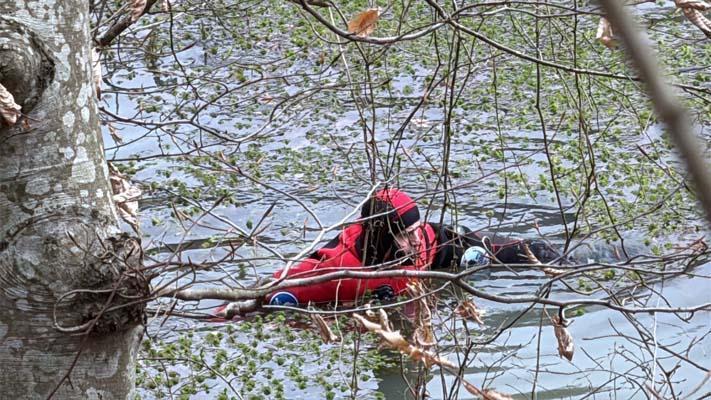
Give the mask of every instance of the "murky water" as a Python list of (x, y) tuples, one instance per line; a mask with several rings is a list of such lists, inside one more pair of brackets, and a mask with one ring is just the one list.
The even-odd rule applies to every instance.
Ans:
[[(599, 307), (586, 307), (580, 316), (569, 315), (573, 321), (569, 329), (575, 340), (575, 355), (572, 363), (557, 356), (556, 343), (549, 317), (541, 315), (540, 306), (523, 314), (525, 307), (477, 300), (478, 305), (486, 311), (484, 327), (469, 323), (466, 329), (461, 323), (443, 322), (444, 329), (438, 331), (439, 336), (454, 331), (459, 344), (455, 345), (446, 338), (440, 352), (455, 362), (467, 350), (461, 345), (467, 340), (482, 341), (500, 326), (516, 321), (512, 327), (491, 343), (471, 347), (463, 378), (479, 386), (494, 388), (522, 399), (531, 398), (535, 380), (535, 395), (540, 399), (595, 398), (646, 398), (641, 385), (656, 356), (662, 366), (672, 369), (678, 361), (669, 357), (671, 351), (683, 354), (699, 366), (681, 361), (672, 378), (678, 395), (689, 391), (701, 381), (711, 352), (711, 340), (708, 335), (711, 324), (711, 312), (699, 312), (687, 321), (665, 314), (640, 316), (637, 323), (650, 332), (655, 332), (660, 348), (643, 347), (637, 340), (640, 335), (622, 314)], [(260, 237), (261, 242), (277, 249), (285, 256), (294, 255), (306, 242), (297, 229), (308, 217), (301, 207), (275, 195), (260, 197), (246, 193), (240, 197), (248, 206), (217, 209), (220, 215), (232, 221), (259, 220), (262, 213), (275, 201), (279, 202), (269, 220), (270, 226)], [(497, 271), (475, 275), (474, 285), (485, 292), (511, 296), (533, 295), (547, 279), (543, 274), (531, 271)], [(708, 283), (711, 276), (711, 265), (707, 264), (696, 269), (697, 278), (680, 277), (652, 287), (663, 292), (665, 298), (677, 307), (691, 306), (711, 301)], [(211, 281), (231, 275), (230, 284), (252, 282), (253, 272), (266, 277), (283, 264), (262, 250), (249, 246), (239, 253), (246, 258), (267, 258), (249, 263), (257, 269), (247, 268), (247, 281), (239, 278), (237, 263), (225, 263), (218, 271), (198, 273), (199, 286), (209, 286)], [(560, 230), (558, 211), (524, 204), (508, 204), (506, 220), (512, 222), (502, 232), (524, 236), (538, 235), (532, 228), (514, 222), (523, 218), (537, 218), (544, 232)], [(409, 389), (400, 367), (361, 372), (374, 378), (359, 382), (360, 392), (367, 399), (376, 390), (389, 399), (404, 399)], [(328, 188), (298, 195), (318, 214), (324, 224), (336, 223), (351, 208), (332, 194)], [(455, 383), (452, 374), (441, 376), (435, 367), (427, 384), (427, 391), (432, 398), (475, 398)], [(216, 260), (228, 252), (224, 247), (203, 249), (206, 237), (216, 234), (214, 230), (195, 227), (184, 236), (197, 242), (192, 249), (182, 252), (183, 258)], [(169, 341), (172, 335), (166, 327), (179, 326), (183, 331), (212, 332), (225, 330), (222, 324), (169, 320), (158, 332)], [(182, 231), (169, 226), (159, 230), (144, 226), (150, 237), (158, 242), (173, 243), (171, 247), (160, 249), (157, 243), (150, 244), (159, 255), (170, 249), (183, 237)], [(463, 204), (460, 210), (460, 222), (469, 226), (493, 226), (479, 205)], [(614, 251), (601, 244), (596, 249), (579, 251), (587, 261), (614, 261)], [(324, 392), (321, 387), (293, 388), (289, 398), (321, 398)], [(313, 374), (324, 373), (325, 366), (318, 356), (306, 358), (304, 370)], [(339, 194), (354, 204), (361, 199), (358, 188), (339, 188)], [(558, 285), (553, 293), (556, 298), (572, 298), (576, 296)], [(405, 362), (405, 377), (415, 380), (413, 363)], [(143, 213), (160, 215), (169, 211), (156, 205)], [(350, 383), (347, 377), (338, 374), (330, 377), (334, 383)], [(439, 317), (444, 319), (451, 315), (451, 310), (442, 309)], [(199, 307), (214, 307), (218, 302), (205, 301)], [(657, 296), (645, 300), (647, 305), (658, 304)], [(221, 225), (215, 219), (205, 218), (203, 223)], [(343, 391), (335, 397), (349, 398), (351, 391)], [(686, 354), (686, 346), (696, 340), (692, 350)], [(347, 356), (339, 368), (347, 370)], [(399, 362), (398, 355), (390, 354), (391, 360)], [(289, 377), (282, 377), (289, 388)], [(555, 310), (548, 308), (548, 313), (555, 314)], [(314, 237), (312, 231), (305, 238)], [(454, 300), (443, 299), (445, 304)]]
[[(358, 114), (348, 90), (321, 93), (284, 107), (268, 122), (274, 106), (270, 96), (305, 93), (318, 79), (300, 74), (289, 81), (265, 79), (238, 92), (234, 76), (215, 66), (230, 62), (265, 63), (283, 52), (289, 39), (280, 32), (267, 51), (255, 55), (250, 52), (206, 55), (205, 49), (214, 43), (225, 44), (218, 26), (176, 57), (189, 71), (210, 72), (203, 80), (222, 80), (235, 94), (206, 108), (196, 121), (207, 129), (223, 129), (232, 138), (255, 137), (241, 144), (222, 142), (186, 123), (148, 129), (130, 124), (117, 124), (125, 144), (117, 147), (106, 130), (107, 158), (125, 162), (138, 157), (134, 179), (147, 185), (154, 181), (166, 186), (148, 193), (141, 202), (141, 222), (147, 254), (155, 261), (177, 260), (176, 250), (181, 242), (180, 260), (218, 261), (236, 247), (235, 254), (216, 268), (183, 276), (179, 281), (199, 287), (248, 284), (258, 276), (268, 276), (283, 265), (283, 259), (295, 255), (316, 236), (317, 225), (303, 205), (309, 207), (325, 227), (339, 222), (363, 197), (369, 188), (366, 159)], [(486, 311), (484, 327), (449, 317), (458, 294), (444, 295), (435, 313), (441, 355), (457, 363), (467, 354), (462, 378), (480, 387), (494, 388), (522, 399), (647, 398), (643, 385), (667, 372), (678, 398), (702, 381), (711, 351), (711, 312), (698, 312), (685, 322), (671, 314), (637, 315), (636, 326), (622, 314), (598, 306), (568, 310), (576, 350), (572, 363), (558, 356), (551, 322), (540, 306), (527, 311), (525, 306), (475, 300)], [(446, 212), (444, 221), (524, 237), (544, 236), (561, 245), (562, 219), (553, 195), (531, 184), (528, 192), (512, 189), (501, 199), (502, 178), (493, 172), (505, 167), (534, 183), (546, 170), (542, 131), (519, 126), (506, 127), (504, 142), (498, 134), (492, 111), (457, 108), (454, 113), (452, 148), (450, 158), (456, 210)], [(200, 391), (194, 398), (215, 398), (215, 393), (233, 384), (237, 393), (245, 392), (243, 374), (254, 374), (254, 379), (268, 386), (273, 377), (285, 386), (285, 398), (325, 398), (330, 391), (338, 398), (352, 397), (352, 342), (342, 349), (335, 345), (321, 345), (302, 354), (314, 337), (306, 323), (289, 329), (300, 349), (280, 345), (286, 334), (270, 321), (265, 329), (272, 334), (254, 346), (260, 355), (273, 352), (287, 359), (282, 363), (262, 358), (259, 372), (240, 365), (232, 379), (209, 378), (211, 392)], [(422, 109), (406, 130), (398, 152), (402, 157), (396, 183), (417, 198), (431, 221), (439, 221), (442, 199), (436, 173), (442, 162), (442, 108), (433, 104)], [(226, 324), (173, 318), (152, 320), (149, 330), (168, 343), (191, 331), (197, 338), (190, 351), (205, 351), (205, 359), (215, 361), (225, 349), (227, 359), (239, 358), (253, 342), (254, 329), (239, 330), (253, 319)], [(383, 160), (391, 149), (392, 135), (416, 101), (406, 95), (407, 87), (420, 88), (429, 69), (414, 64), (412, 73), (394, 73), (391, 92), (382, 91), (385, 99), (398, 101), (374, 107), (376, 135)], [(357, 398), (376, 398), (379, 391), (388, 399), (407, 398), (418, 367), (390, 352), (382, 352), (394, 366), (360, 366)], [(172, 120), (205, 103), (182, 93), (161, 92), (153, 100), (169, 111), (145, 111), (147, 95), (133, 95), (127, 90), (106, 91), (103, 105), (113, 113), (157, 120)], [(498, 269), (473, 276), (472, 285), (489, 293), (511, 296), (532, 296), (548, 279), (538, 271)], [(678, 308), (711, 302), (708, 288), (711, 266), (705, 263), (692, 271), (697, 275), (653, 283), (651, 287)], [(170, 81), (175, 58), (166, 56), (153, 61), (152, 71), (115, 69), (109, 79), (125, 88), (148, 88)], [(434, 368), (425, 385), (430, 398), (473, 398), (452, 375)], [(624, 132), (615, 154), (634, 150), (636, 145), (657, 145), (662, 129), (652, 123), (641, 138), (636, 132)], [(216, 172), (209, 160), (218, 150), (235, 159), (244, 173), (269, 185), (260, 185), (229, 171)], [(595, 244), (592, 250), (582, 248), (577, 255), (583, 262), (617, 262), (614, 245)], [(180, 210), (194, 206), (189, 197), (199, 198), (198, 205), (213, 212), (195, 223), (176, 220), (171, 202)], [(650, 247), (642, 244), (645, 227), (636, 225), (623, 232), (633, 253), (649, 254)], [(236, 235), (237, 228), (250, 231), (261, 222), (257, 243), (243, 245)], [(178, 305), (177, 310), (189, 311), (210, 309), (220, 303), (206, 300), (200, 304)], [(556, 285), (551, 296), (561, 300), (580, 297), (561, 285)], [(227, 190), (235, 202), (211, 208), (219, 190)], [(297, 72), (312, 66), (307, 59), (270, 74)], [(339, 81), (344, 71), (338, 69), (317, 76), (326, 84)], [(552, 145), (573, 142), (578, 136), (564, 132), (550, 140)], [(221, 332), (238, 344), (211, 343), (207, 337)], [(174, 370), (184, 380), (192, 379), (195, 369), (179, 365)], [(639, 345), (640, 330), (656, 338), (657, 346)], [(484, 67), (471, 84), (485, 85), (492, 77)], [(676, 234), (668, 240), (686, 243), (699, 234)], [(645, 296), (645, 306), (665, 305), (657, 295)], [(293, 366), (312, 378), (307, 385), (289, 370)], [(501, 106), (501, 114), (516, 114), (517, 103)], [(360, 341), (360, 351), (376, 349), (374, 341)], [(257, 74), (245, 66), (240, 78), (251, 79)], [(608, 120), (603, 116), (591, 130), (594, 135)], [(189, 152), (190, 156), (177, 158), (153, 156)], [(494, 339), (498, 326), (514, 325)], [(177, 272), (165, 275), (156, 285), (177, 277)], [(255, 398), (273, 398), (273, 392), (261, 391)], [(143, 387), (143, 397), (161, 397)], [(199, 190), (209, 182), (202, 197), (189, 190)], [(500, 156), (485, 153), (492, 148), (500, 151)], [(675, 163), (667, 152), (660, 159)], [(263, 214), (273, 205), (272, 213), (262, 221)], [(201, 169), (214, 180), (198, 176)], [(626, 192), (620, 198), (636, 199)], [(575, 212), (566, 211), (568, 221)], [(571, 203), (572, 194), (562, 202)]]

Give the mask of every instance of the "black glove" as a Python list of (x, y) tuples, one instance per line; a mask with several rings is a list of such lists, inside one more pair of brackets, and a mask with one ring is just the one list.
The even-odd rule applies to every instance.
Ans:
[(382, 285), (373, 290), (373, 295), (381, 302), (388, 302), (394, 300), (396, 297), (394, 290), (391, 286), (387, 285)]
[(547, 263), (555, 259), (560, 258), (560, 253), (546, 242), (533, 240), (527, 240), (527, 245), (533, 254), (539, 261), (543, 263)]

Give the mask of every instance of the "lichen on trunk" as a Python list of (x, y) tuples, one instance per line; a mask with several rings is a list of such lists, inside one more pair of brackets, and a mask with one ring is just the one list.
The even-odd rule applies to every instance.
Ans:
[(110, 190), (91, 75), (89, 37), (88, 3), (80, 0), (18, 1), (0, 3), (0, 83), (12, 93), (23, 114), (14, 126), (0, 125), (0, 371), (0, 385), (8, 398), (45, 398), (54, 392), (54, 398), (128, 398), (132, 392), (135, 355), (142, 331), (143, 301), (148, 290), (148, 283), (141, 273), (142, 252), (138, 240), (120, 233)]

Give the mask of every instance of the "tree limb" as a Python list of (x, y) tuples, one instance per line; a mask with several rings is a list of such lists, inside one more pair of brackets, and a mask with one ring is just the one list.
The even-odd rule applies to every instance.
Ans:
[[(117, 37), (130, 26), (132, 25), (134, 21), (131, 13), (126, 13), (122, 18), (108, 29), (98, 40), (98, 47), (104, 47), (110, 45), (113, 40)], [(145, 8), (141, 16), (147, 14), (152, 7), (158, 0), (147, 0)]]
[(662, 72), (647, 41), (640, 32), (631, 16), (624, 8), (623, 3), (615, 0), (601, 0), (602, 5), (608, 14), (608, 18), (624, 43), (627, 53), (637, 67), (642, 81), (646, 83), (647, 89), (656, 111), (660, 118), (667, 126), (667, 132), (680, 153), (695, 184), (695, 191), (698, 196), (706, 215), (707, 220), (711, 226), (711, 173), (709, 173), (709, 166), (701, 152), (704, 147), (696, 138), (686, 111), (674, 94), (673, 88), (664, 80)]

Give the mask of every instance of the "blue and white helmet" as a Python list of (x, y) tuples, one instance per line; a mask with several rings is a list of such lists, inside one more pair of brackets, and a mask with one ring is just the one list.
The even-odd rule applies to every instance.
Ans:
[(461, 258), (460, 265), (461, 268), (470, 268), (478, 266), (486, 266), (490, 264), (490, 258), (488, 257), (487, 252), (484, 248), (478, 246), (468, 247)]
[(290, 292), (285, 291), (283, 292), (279, 292), (273, 295), (269, 303), (271, 305), (279, 305), (290, 306), (288, 305), (297, 306), (299, 305), (297, 298)]

